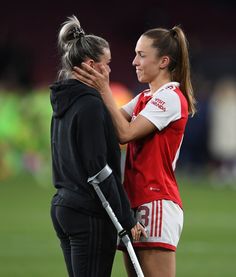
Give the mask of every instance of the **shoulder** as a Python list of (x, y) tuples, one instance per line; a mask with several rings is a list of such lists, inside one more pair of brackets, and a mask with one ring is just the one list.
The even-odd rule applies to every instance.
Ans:
[(165, 87), (164, 88), (159, 90), (155, 93), (154, 93), (153, 97), (160, 96), (167, 99), (175, 99), (179, 98), (178, 93), (180, 90), (179, 91), (179, 86), (174, 85), (170, 85)]
[(169, 99), (173, 101), (174, 100), (175, 100), (182, 103), (183, 102), (187, 102), (187, 101), (179, 86), (179, 83), (175, 82), (173, 82), (169, 84), (171, 85), (165, 87), (164, 89), (160, 91), (160, 95), (168, 100)]
[(87, 93), (83, 95), (77, 99), (77, 105), (80, 106), (81, 106), (82, 110), (86, 110), (88, 109), (95, 110), (99, 109), (100, 110), (104, 109), (104, 105), (102, 100), (98, 93), (98, 91), (95, 95), (95, 93)]
[(173, 110), (180, 109), (181, 104), (181, 100), (178, 91), (179, 91), (178, 87), (172, 86), (168, 86), (161, 90), (156, 92), (153, 96), (150, 102), (150, 104), (155, 106), (159, 109), (164, 110), (162, 111), (171, 110), (169, 109)]

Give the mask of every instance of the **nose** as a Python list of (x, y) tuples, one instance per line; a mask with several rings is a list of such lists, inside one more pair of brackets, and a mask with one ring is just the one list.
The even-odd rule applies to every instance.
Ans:
[(109, 74), (111, 71), (111, 69), (109, 65), (108, 64), (107, 70)]
[(135, 66), (137, 65), (136, 57), (137, 57), (136, 55), (135, 58), (133, 60), (132, 65)]

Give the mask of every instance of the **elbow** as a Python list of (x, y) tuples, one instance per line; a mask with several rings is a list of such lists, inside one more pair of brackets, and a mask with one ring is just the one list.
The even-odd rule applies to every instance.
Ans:
[(127, 136), (123, 135), (121, 137), (121, 134), (118, 138), (120, 144), (123, 145), (128, 144), (126, 143), (130, 142), (130, 140)]
[(131, 141), (135, 138), (134, 133), (130, 129), (128, 126), (126, 129), (118, 130), (117, 133), (118, 139), (120, 144), (122, 145), (126, 144)]
[(123, 140), (119, 139), (119, 143), (122, 145), (124, 145), (128, 143), (128, 141)]

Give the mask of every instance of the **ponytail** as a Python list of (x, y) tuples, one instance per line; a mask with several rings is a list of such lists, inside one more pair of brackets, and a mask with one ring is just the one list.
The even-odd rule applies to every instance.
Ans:
[(180, 83), (180, 88), (183, 93), (185, 96), (188, 102), (188, 108), (189, 112), (192, 116), (195, 114), (196, 110), (195, 106), (196, 102), (195, 97), (194, 99), (193, 91), (190, 74), (190, 66), (188, 48), (188, 42), (182, 30), (179, 26), (175, 26), (169, 31), (172, 32), (173, 36), (178, 42), (179, 49), (179, 53), (178, 58), (179, 62), (176, 63), (176, 66), (172, 74), (172, 78)]
[(153, 40), (153, 47), (157, 49), (159, 56), (163, 56), (167, 55), (170, 59), (169, 67), (168, 68), (170, 72), (172, 81), (176, 81), (180, 83), (180, 88), (186, 98), (188, 104), (188, 108), (189, 114), (194, 115), (196, 111), (195, 104), (196, 106), (196, 101), (194, 97), (193, 90), (191, 82), (190, 73), (190, 66), (188, 48), (188, 44), (187, 40), (183, 31), (178, 25), (169, 30), (161, 28), (157, 28), (149, 30), (143, 34)]

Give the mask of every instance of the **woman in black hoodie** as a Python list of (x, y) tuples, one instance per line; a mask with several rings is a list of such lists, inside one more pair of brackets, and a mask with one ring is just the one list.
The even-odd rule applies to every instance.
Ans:
[(131, 233), (134, 239), (138, 239), (140, 235), (138, 229), (145, 233), (144, 229), (137, 223), (132, 214), (128, 200), (121, 184), (120, 159), (120, 148), (114, 130), (111, 118), (98, 92), (94, 89), (73, 78), (73, 66), (80, 66), (81, 62), (85, 62), (92, 66), (96, 69), (99, 63), (103, 63), (110, 72), (109, 64), (111, 56), (108, 42), (100, 37), (85, 34), (77, 18), (73, 16), (63, 23), (58, 38), (58, 43), (61, 54), (61, 69), (59, 73), (58, 81), (51, 85), (51, 103), (53, 111), (51, 126), (51, 144), (53, 183), (57, 191), (52, 200), (51, 216), (54, 227), (61, 244), (69, 276), (74, 277), (93, 277), (110, 277), (116, 248), (117, 232), (88, 180), (92, 180), (101, 172), (111, 172), (108, 177), (99, 184), (100, 188), (107, 199), (123, 227)]

